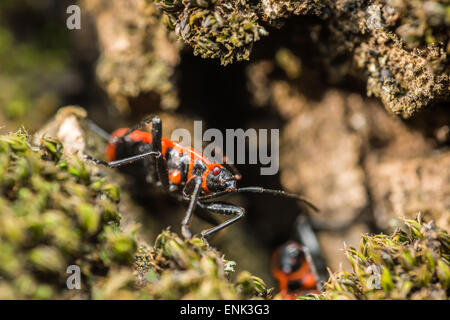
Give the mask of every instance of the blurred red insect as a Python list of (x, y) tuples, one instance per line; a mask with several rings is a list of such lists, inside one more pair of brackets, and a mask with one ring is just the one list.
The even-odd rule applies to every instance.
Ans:
[(300, 295), (305, 295), (311, 293), (320, 293), (318, 282), (318, 278), (312, 265), (312, 261), (308, 251), (305, 247), (294, 241), (289, 241), (277, 249), (273, 254), (271, 267), (273, 276), (277, 280), (282, 300), (295, 300)]

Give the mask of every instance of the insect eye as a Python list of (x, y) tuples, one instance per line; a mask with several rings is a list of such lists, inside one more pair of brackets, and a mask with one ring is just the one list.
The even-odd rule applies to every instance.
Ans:
[(212, 170), (213, 175), (216, 176), (221, 172), (221, 168), (219, 167), (214, 167)]

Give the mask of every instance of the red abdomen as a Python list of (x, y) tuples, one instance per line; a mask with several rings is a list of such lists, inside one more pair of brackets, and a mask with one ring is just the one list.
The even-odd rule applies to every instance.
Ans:
[[(106, 148), (106, 157), (107, 161), (112, 161), (116, 160), (116, 145), (117, 141), (113, 138), (118, 138), (124, 135), (129, 129), (127, 128), (121, 128), (114, 131), (111, 135), (112, 139), (109, 142)], [(144, 144), (152, 144), (152, 134), (144, 131), (136, 130), (129, 134), (126, 138), (126, 140), (130, 140), (134, 142), (140, 142)], [(173, 144), (169, 139), (162, 138), (161, 144), (162, 146), (162, 154), (165, 155), (168, 148), (173, 148)]]

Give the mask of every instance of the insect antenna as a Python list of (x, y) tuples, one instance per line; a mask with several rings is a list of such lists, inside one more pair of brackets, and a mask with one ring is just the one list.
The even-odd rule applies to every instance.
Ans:
[(248, 193), (267, 194), (289, 198), (300, 201), (304, 203), (316, 212), (320, 211), (314, 204), (296, 194), (285, 192), (287, 191), (280, 190), (268, 189), (260, 187), (244, 187), (242, 188), (238, 188), (234, 190), (222, 191), (199, 197), (198, 200), (208, 200), (213, 199), (233, 193)]
[(91, 120), (89, 119), (84, 119), (89, 129), (98, 135), (105, 140), (108, 141), (110, 140), (111, 136), (110, 134), (101, 128)]

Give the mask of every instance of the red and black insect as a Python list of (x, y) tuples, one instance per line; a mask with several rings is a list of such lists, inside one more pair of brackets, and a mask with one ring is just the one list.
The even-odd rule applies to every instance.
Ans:
[(319, 293), (322, 287), (322, 282), (328, 278), (328, 274), (325, 261), (322, 255), (319, 243), (309, 219), (304, 215), (300, 215), (297, 219), (294, 225), (292, 239), (296, 239), (287, 242), (274, 251), (271, 264), (272, 274), (277, 281), (280, 292), (281, 298), (287, 300), (296, 299), (296, 297), (310, 293)]
[[(162, 123), (159, 117), (153, 116), (143, 121), (131, 128), (122, 128), (115, 131), (110, 135), (92, 123), (89, 124), (91, 128), (109, 141), (106, 151), (107, 161), (98, 160), (88, 155), (84, 157), (98, 164), (113, 168), (123, 166), (138, 161), (137, 166), (129, 167), (128, 172), (139, 177), (145, 176), (150, 183), (160, 186), (170, 193), (177, 195), (179, 199), (188, 203), (188, 207), (181, 225), (182, 235), (187, 238), (192, 237), (189, 227), (195, 208), (199, 207), (209, 212), (225, 215), (232, 216), (229, 220), (201, 232), (202, 237), (206, 238), (212, 234), (234, 223), (243, 217), (245, 213), (244, 209), (235, 205), (211, 201), (231, 193), (262, 193), (293, 198), (301, 201), (317, 211), (314, 205), (296, 195), (277, 190), (255, 187), (237, 188), (237, 182), (240, 178), (238, 171), (231, 165), (215, 163), (208, 160), (199, 152), (188, 146), (183, 146), (173, 141), (162, 137)], [(152, 133), (140, 130), (152, 122)]]
[(319, 293), (318, 277), (314, 269), (313, 263), (308, 251), (305, 247), (294, 241), (289, 241), (276, 250), (272, 257), (272, 273), (278, 284), (282, 300), (294, 300), (297, 296), (312, 293)]

